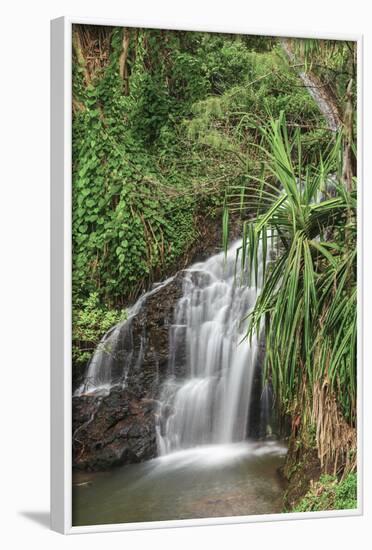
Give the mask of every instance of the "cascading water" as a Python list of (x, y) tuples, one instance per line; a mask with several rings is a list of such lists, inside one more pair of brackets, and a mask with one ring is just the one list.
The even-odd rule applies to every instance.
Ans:
[[(167, 376), (158, 391), (159, 403), (155, 418), (158, 454), (163, 455), (173, 451), (205, 445), (239, 442), (247, 439), (253, 382), (259, 350), (259, 335), (255, 334), (249, 341), (244, 338), (247, 331), (247, 315), (255, 304), (260, 288), (262, 276), (262, 258), (258, 257), (257, 285), (254, 276), (250, 276), (248, 265), (243, 267), (239, 257), (242, 241), (237, 241), (226, 251), (212, 256), (203, 262), (196, 263), (182, 273), (182, 293), (175, 306), (173, 320), (169, 327), (169, 342)], [(113, 387), (125, 388), (131, 372), (141, 371), (144, 354), (147, 348), (147, 337), (145, 331), (140, 335), (140, 344), (134, 345), (133, 326), (150, 296), (165, 288), (175, 278), (170, 278), (156, 286), (140, 298), (128, 312), (128, 318), (108, 331), (101, 340), (88, 366), (85, 380), (75, 392), (75, 397), (91, 395), (102, 396), (108, 395)], [(266, 425), (259, 430), (265, 435), (269, 416), (265, 399), (256, 399), (262, 412), (261, 419)]]
[[(258, 353), (259, 335), (255, 334), (250, 341), (243, 340), (247, 330), (247, 315), (256, 302), (262, 277), (262, 257), (259, 262), (258, 279), (250, 284), (248, 267), (241, 268), (241, 262), (237, 260), (237, 252), (241, 246), (240, 240), (229, 248), (226, 255), (221, 253), (211, 257), (204, 262), (195, 264), (185, 272), (182, 297), (178, 302), (175, 310), (174, 321), (170, 328), (170, 348), (169, 377), (163, 387), (157, 419), (157, 437), (159, 454), (206, 444), (232, 443), (246, 439), (248, 426), (253, 377)], [(187, 377), (181, 381), (174, 374), (174, 364), (179, 354), (185, 355)]]

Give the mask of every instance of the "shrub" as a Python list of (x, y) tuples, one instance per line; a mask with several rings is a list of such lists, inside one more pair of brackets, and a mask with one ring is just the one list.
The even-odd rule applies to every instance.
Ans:
[(74, 303), (72, 324), (73, 330), (72, 338), (73, 342), (72, 349), (72, 356), (73, 364), (83, 366), (87, 364), (98, 343), (107, 330), (116, 324), (126, 319), (126, 311), (109, 309), (99, 301), (99, 296), (97, 292), (92, 292), (85, 301), (78, 300)]

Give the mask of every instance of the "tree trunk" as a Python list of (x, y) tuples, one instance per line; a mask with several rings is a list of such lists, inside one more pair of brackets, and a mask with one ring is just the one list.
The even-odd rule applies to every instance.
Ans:
[(346, 94), (346, 104), (344, 116), (344, 140), (343, 163), (343, 174), (342, 176), (345, 186), (350, 193), (352, 189), (352, 179), (356, 174), (356, 161), (354, 153), (352, 149), (353, 137), (353, 115), (352, 92), (352, 86), (353, 82), (351, 78), (349, 82)]
[(123, 32), (122, 50), (119, 61), (119, 72), (120, 76), (124, 83), (124, 91), (125, 95), (129, 95), (129, 81), (128, 68), (127, 64), (129, 48), (130, 40), (130, 30), (124, 27)]
[(87, 86), (90, 82), (90, 78), (89, 73), (87, 69), (85, 59), (82, 51), (82, 47), (79, 32), (79, 30), (75, 28), (72, 33), (72, 46), (75, 53), (78, 65), (82, 67), (84, 71), (84, 77), (85, 83)]

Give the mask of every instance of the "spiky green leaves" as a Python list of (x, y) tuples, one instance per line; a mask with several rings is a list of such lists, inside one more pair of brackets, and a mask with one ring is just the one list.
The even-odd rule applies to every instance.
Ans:
[[(266, 262), (267, 248), (275, 255), (264, 274), (261, 291), (255, 306), (249, 317), (248, 338), (265, 323), (266, 350), (265, 376), (271, 378), (278, 400), (288, 408), (298, 400), (300, 391), (306, 386), (310, 400), (313, 385), (318, 381), (328, 380), (346, 417), (351, 421), (355, 420), (356, 379), (356, 191), (349, 193), (337, 179), (336, 170), (342, 146), (340, 137), (336, 138), (324, 155), (319, 165), (314, 167), (302, 163), (300, 152), (300, 135), (295, 135), (294, 143), (290, 141), (283, 116), (272, 122), (263, 131), (265, 141), (261, 148), (266, 155), (268, 172), (272, 174), (271, 184), (260, 180), (261, 195), (265, 198), (256, 218), (244, 224), (241, 261), (254, 276), (250, 279), (257, 285), (258, 261)], [(257, 196), (257, 189), (245, 190), (246, 202)], [(238, 192), (235, 188), (230, 197), (233, 205)], [(333, 197), (328, 188), (331, 182)]]

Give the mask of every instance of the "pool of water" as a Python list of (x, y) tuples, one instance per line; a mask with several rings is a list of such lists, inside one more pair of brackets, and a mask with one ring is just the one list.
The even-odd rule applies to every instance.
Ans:
[(204, 446), (176, 452), (142, 463), (124, 466), (108, 472), (92, 473), (75, 472), (73, 476), (73, 525), (89, 525), (222, 517), (277, 513), (282, 511), (282, 500), (284, 488), (278, 475), (277, 470), (283, 463), (287, 447), (277, 442), (248, 442), (225, 445)]

